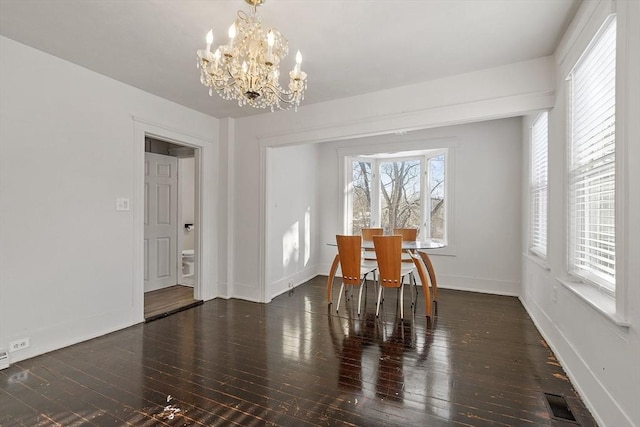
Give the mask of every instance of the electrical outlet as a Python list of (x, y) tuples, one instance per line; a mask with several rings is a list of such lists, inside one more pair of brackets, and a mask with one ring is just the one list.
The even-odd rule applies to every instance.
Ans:
[(0, 370), (5, 369), (9, 367), (9, 359), (8, 352), (5, 350), (0, 350)]
[(28, 337), (22, 339), (16, 340), (9, 343), (9, 352), (14, 352), (26, 349), (30, 346), (30, 341)]
[(557, 285), (554, 285), (552, 291), (552, 301), (555, 303), (557, 303), (558, 288)]

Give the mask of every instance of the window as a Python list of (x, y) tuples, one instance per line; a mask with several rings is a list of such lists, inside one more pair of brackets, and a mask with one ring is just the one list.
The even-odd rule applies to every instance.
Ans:
[(376, 155), (348, 158), (351, 180), (347, 194), (348, 222), (348, 230), (353, 234), (359, 234), (362, 228), (381, 226), (388, 234), (395, 228), (419, 228), (419, 238), (429, 238), (446, 243), (447, 236), (446, 227), (446, 150), (428, 150), (423, 152), (399, 153), (392, 155)]
[(569, 242), (568, 255), (569, 272), (612, 293), (615, 293), (615, 97), (616, 21), (613, 16), (606, 23), (568, 76), (570, 97), (569, 124), (569, 168), (568, 172), (569, 192)]
[(542, 258), (546, 258), (547, 252), (548, 182), (548, 115), (545, 111), (534, 121), (531, 130), (530, 173), (530, 218), (529, 241), (529, 250)]
[(362, 228), (368, 228), (372, 227), (371, 220), (372, 194), (372, 165), (370, 161), (366, 159), (356, 159), (352, 161), (352, 195), (351, 199), (352, 225), (354, 232), (359, 233)]
[(388, 234), (395, 228), (420, 228), (422, 222), (422, 193), (421, 189), (422, 161), (418, 158), (413, 159), (393, 160), (384, 160), (379, 162), (380, 192), (381, 209), (380, 213), (381, 219), (380, 224)]

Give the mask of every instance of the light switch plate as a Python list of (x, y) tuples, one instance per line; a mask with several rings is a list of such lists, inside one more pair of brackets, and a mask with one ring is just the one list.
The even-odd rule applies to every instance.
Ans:
[(129, 211), (130, 209), (130, 199), (128, 198), (117, 198), (116, 201), (116, 211)]

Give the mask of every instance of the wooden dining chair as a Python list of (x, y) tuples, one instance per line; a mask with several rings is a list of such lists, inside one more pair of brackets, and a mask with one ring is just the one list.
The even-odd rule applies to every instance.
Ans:
[(417, 239), (418, 229), (416, 228), (394, 228), (393, 230), (393, 234), (396, 235), (400, 235), (403, 237), (403, 241), (416, 241)]
[[(361, 228), (361, 233), (363, 241), (367, 241), (372, 242), (374, 235), (383, 235), (384, 233), (383, 228)], [(375, 261), (375, 257), (376, 258), (374, 249), (365, 249), (364, 259), (370, 261)]]
[(375, 282), (375, 273), (377, 266), (363, 267), (361, 254), (362, 236), (356, 236), (336, 235), (337, 246), (340, 266), (342, 274), (342, 282), (339, 294), (336, 308), (336, 312), (338, 312), (343, 291), (345, 290), (345, 285), (350, 286), (360, 286), (358, 304), (358, 315), (360, 315), (360, 311), (362, 295), (367, 275), (373, 273)]
[(373, 236), (373, 240), (378, 264), (378, 281), (379, 285), (376, 312), (376, 317), (379, 317), (379, 310), (382, 293), (384, 288), (395, 288), (399, 290), (400, 317), (404, 320), (403, 297), (404, 280), (407, 278), (411, 279), (414, 267), (413, 262), (409, 264), (402, 262), (402, 235), (392, 235), (390, 236)]
[(363, 228), (362, 230), (361, 228), (361, 233), (363, 240), (367, 241), (371, 241), (373, 240), (373, 236), (377, 235), (381, 235), (385, 234), (383, 228)]
[[(403, 241), (417, 241), (418, 228), (393, 228), (393, 235), (400, 235), (403, 237)], [(413, 263), (412, 258), (408, 250), (403, 250), (402, 261), (408, 263)]]
[[(425, 298), (427, 298), (428, 294), (433, 293), (433, 301), (438, 301), (438, 285), (436, 281), (436, 275), (433, 269), (433, 265), (426, 252), (415, 251), (412, 255), (419, 255), (426, 268), (426, 271), (429, 276), (429, 282), (423, 280), (422, 275), (419, 275), (421, 284), (425, 290)], [(413, 241), (417, 240), (418, 234), (418, 228), (395, 228), (392, 234), (401, 234), (403, 239)], [(405, 262), (414, 262), (416, 261), (406, 254), (403, 254), (402, 261)], [(416, 284), (416, 300), (418, 295), (418, 290), (416, 281), (413, 282)], [(431, 293), (427, 287), (431, 284)], [(431, 304), (429, 303), (428, 309), (430, 309)]]

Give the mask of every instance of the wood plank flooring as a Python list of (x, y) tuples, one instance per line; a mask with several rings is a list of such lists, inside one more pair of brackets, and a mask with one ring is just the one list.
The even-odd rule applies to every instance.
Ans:
[(459, 426), (575, 426), (552, 418), (544, 402), (543, 392), (565, 395), (580, 425), (596, 426), (559, 363), (516, 298), (441, 289), (437, 317), (428, 325), (421, 305), (412, 317), (408, 291), (405, 295), (405, 309), (409, 314), (403, 323), (398, 321), (396, 293), (387, 291), (381, 316), (376, 320), (374, 289), (369, 285), (361, 318), (355, 315), (357, 298), (343, 302), (338, 314), (326, 305), (325, 277), (320, 276), (265, 305), (237, 300), (216, 300), (150, 323), (141, 324), (86, 342), (20, 362), (0, 372), (0, 425), (154, 425), (239, 426), (256, 425)]
[(144, 315), (146, 322), (151, 321), (177, 312), (186, 309), (202, 304), (202, 301), (193, 299), (193, 287), (178, 285), (144, 293)]

